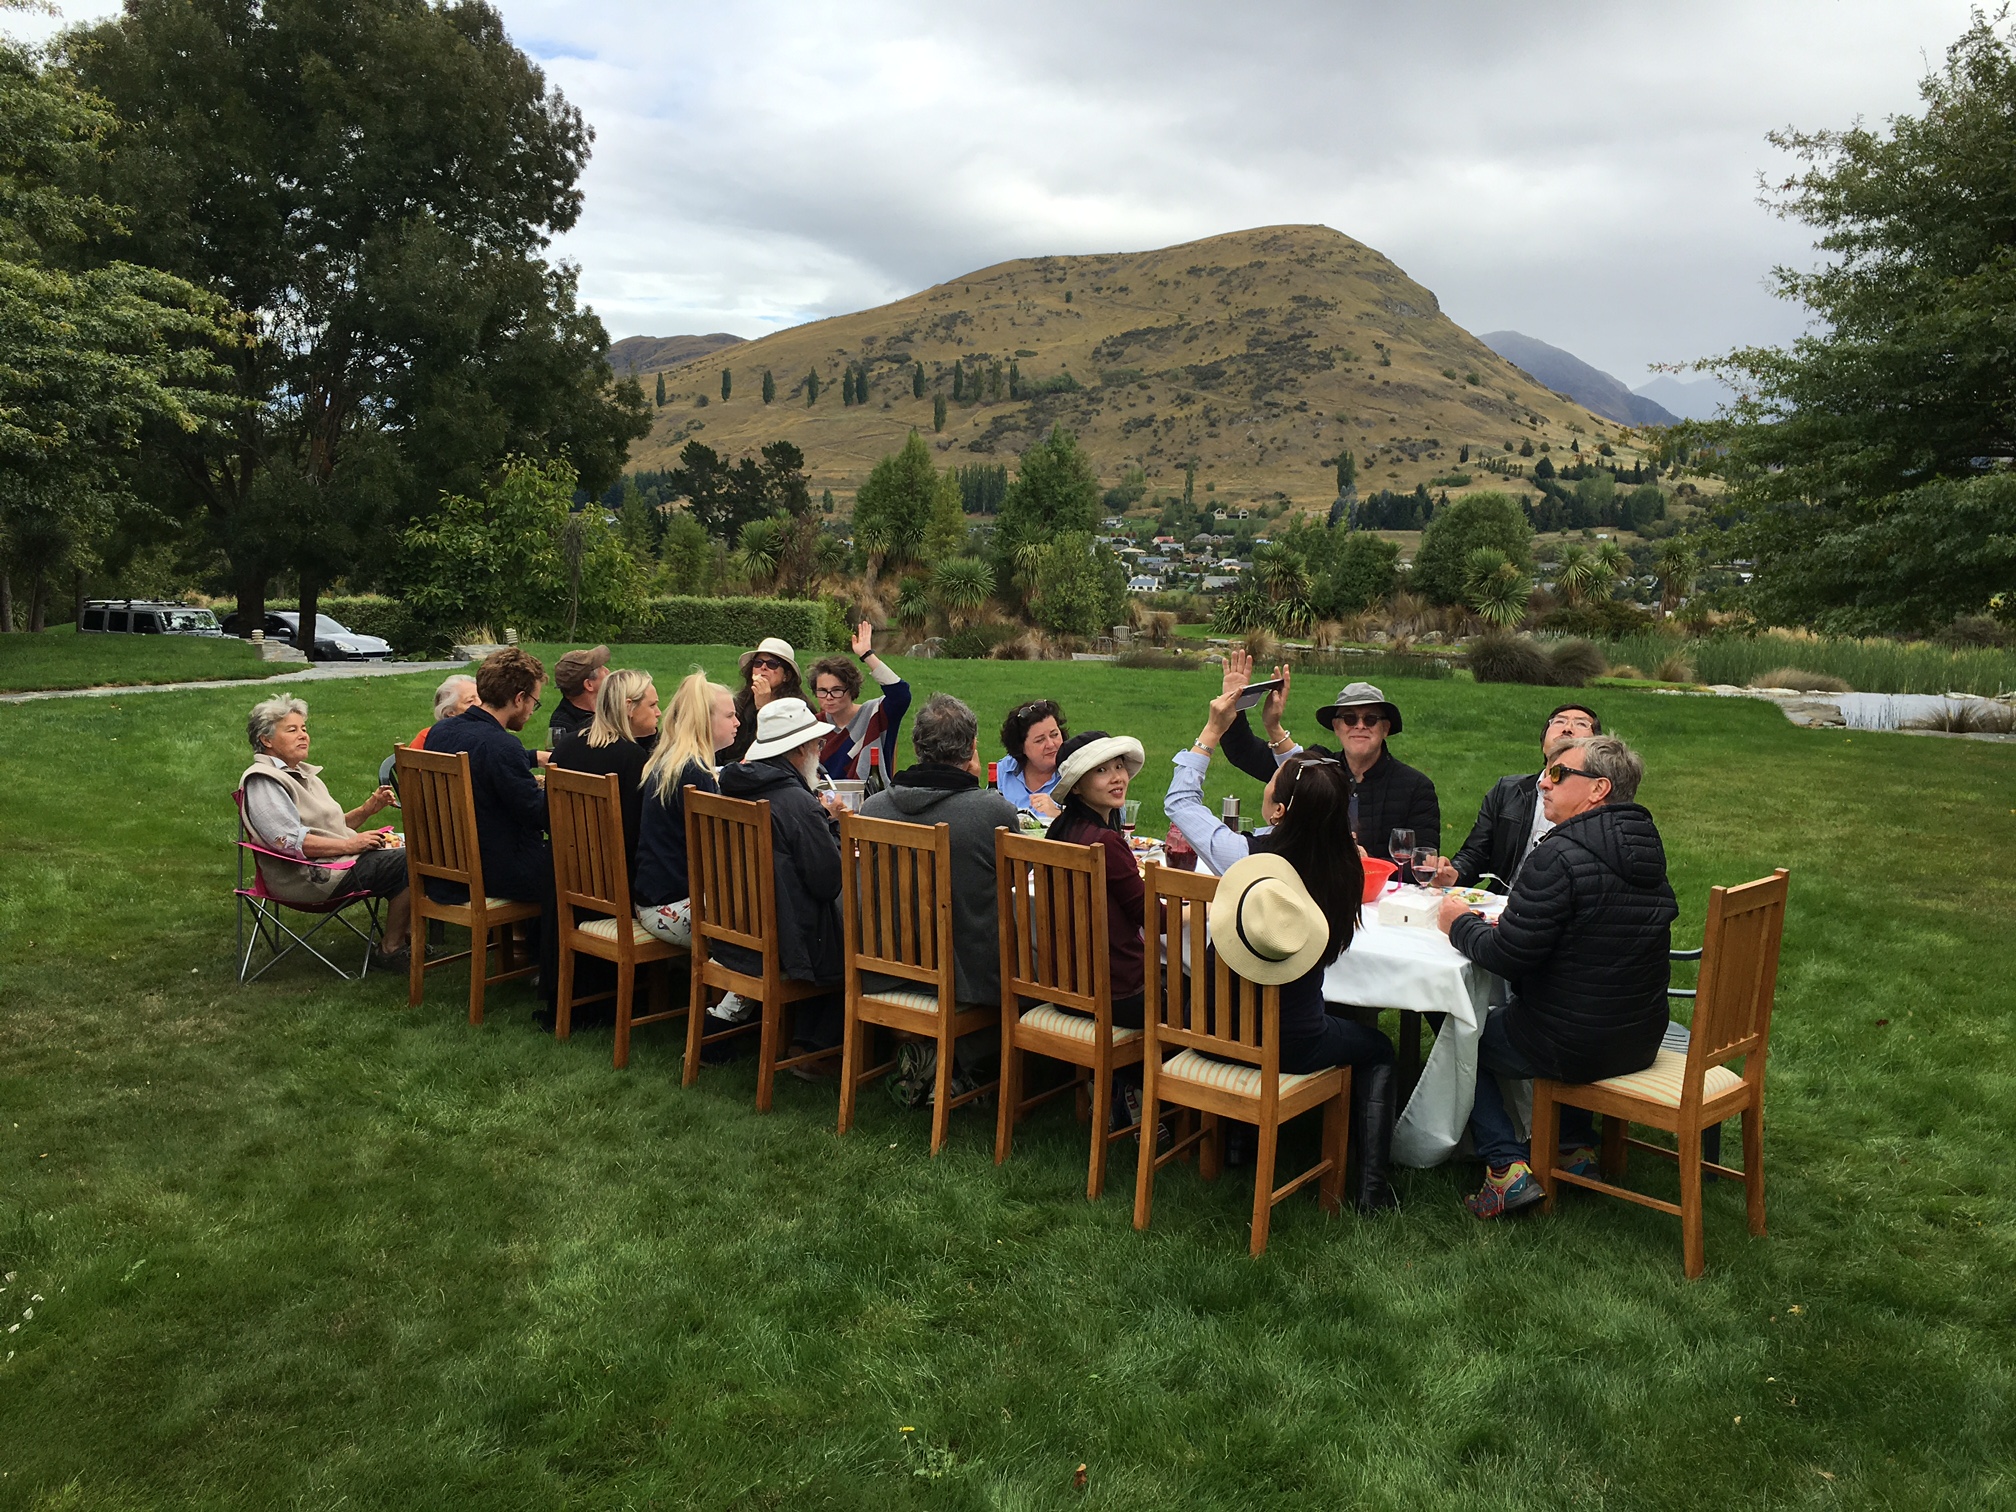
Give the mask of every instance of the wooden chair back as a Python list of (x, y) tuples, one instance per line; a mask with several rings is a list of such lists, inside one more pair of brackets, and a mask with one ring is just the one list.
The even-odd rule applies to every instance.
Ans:
[(955, 991), (950, 835), (947, 823), (932, 826), (863, 817), (849, 812), (840, 821), (847, 984), (851, 991), (862, 972), (902, 978), (937, 996), (941, 1004), (952, 1005)]
[(439, 880), (467, 890), (473, 900), (485, 897), (467, 752), (437, 753), (400, 745), (394, 752), (412, 890), (419, 896), (426, 880)]
[(545, 786), (560, 922), (564, 925), (572, 921), (576, 907), (627, 922), (632, 918), (622, 819), (619, 780), (615, 774), (594, 775), (554, 767), (549, 768)]
[(1245, 1062), (1263, 1070), (1263, 1086), (1273, 1086), (1279, 1070), (1280, 987), (1261, 986), (1236, 975), (1209, 947), (1209, 914), (1220, 879), (1208, 874), (1150, 865), (1147, 872), (1146, 938), (1166, 938), (1167, 952), (1158, 962), (1151, 947), (1146, 1010), (1152, 1053), (1161, 1048), (1190, 1049), (1224, 1060)]
[(1700, 972), (1690, 1033), (1688, 1080), (1695, 1085), (1707, 1068), (1746, 1055), (1746, 1079), (1761, 1078), (1774, 1001), (1788, 890), (1788, 871), (1780, 867), (1770, 877), (1733, 887), (1712, 887), (1704, 929)]
[(1025, 997), (1094, 1015), (1102, 1041), (1111, 1037), (1111, 999), (1105, 854), (1102, 847), (1076, 845), (1014, 835), (1004, 828), (995, 831), (1003, 1012), (1011, 1014)]
[(737, 945), (764, 956), (766, 978), (776, 972), (776, 899), (770, 808), (768, 800), (748, 801), (708, 794), (689, 786), (684, 792), (693, 950), (697, 962), (716, 944)]

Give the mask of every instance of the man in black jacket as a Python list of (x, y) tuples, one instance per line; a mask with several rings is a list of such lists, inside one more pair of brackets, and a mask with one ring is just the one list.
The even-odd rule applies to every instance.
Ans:
[[(835, 988), (832, 996), (803, 1000), (794, 1005), (796, 1041), (791, 1054), (838, 1047), (841, 1041), (844, 938), (840, 908), (842, 873), (837, 819), (814, 793), (822, 741), (836, 728), (812, 713), (802, 699), (784, 698), (763, 705), (756, 722), (756, 736), (744, 760), (723, 768), (718, 779), (723, 796), (769, 802), (775, 879), (776, 937), (783, 977)], [(762, 974), (761, 958), (740, 947), (719, 944), (713, 951), (726, 967), (751, 975)]]
[[(1543, 1198), (1496, 1079), (1545, 1077), (1579, 1084), (1639, 1071), (1653, 1063), (1666, 1028), (1671, 924), (1677, 913), (1660, 837), (1649, 813), (1634, 800), (1643, 770), (1641, 759), (1615, 736), (1596, 735), (1571, 741), (1541, 775), (1541, 802), (1553, 826), (1530, 855), (1495, 927), (1452, 896), (1444, 899), (1439, 922), (1458, 951), (1512, 982), (1513, 999), (1490, 1013), (1479, 1041), (1477, 1087), (1469, 1127), (1474, 1148), (1486, 1166), (1485, 1185), (1465, 1202), (1477, 1217), (1496, 1217)], [(1568, 1169), (1594, 1169), (1593, 1126), (1586, 1112), (1563, 1108), (1560, 1136)]]
[[(1433, 879), (1436, 886), (1474, 886), (1486, 872), (1495, 877), (1501, 891), (1509, 891), (1523, 863), (1539, 840), (1553, 827), (1540, 802), (1540, 780), (1532, 774), (1515, 774), (1499, 779), (1485, 797), (1472, 831), (1454, 857), (1445, 859)], [(1571, 703), (1554, 709), (1543, 729), (1543, 767), (1555, 760), (1561, 749), (1572, 740), (1602, 733), (1600, 718), (1586, 706)]]
[[(540, 705), (546, 669), (537, 658), (517, 647), (507, 647), (485, 659), (476, 676), (478, 703), (428, 729), (424, 749), (431, 754), (467, 752), (484, 886), (490, 897), (543, 903), (553, 896), (553, 870), (546, 837), (546, 796), (531, 774), (537, 758), (517, 736)], [(429, 896), (446, 903), (463, 901), (437, 882), (428, 882)]]

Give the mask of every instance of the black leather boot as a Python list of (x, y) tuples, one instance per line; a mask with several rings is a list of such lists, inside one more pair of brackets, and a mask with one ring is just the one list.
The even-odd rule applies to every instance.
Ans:
[(1355, 1180), (1352, 1186), (1352, 1202), (1361, 1215), (1399, 1208), (1399, 1200), (1389, 1181), (1390, 1154), (1397, 1111), (1395, 1068), (1391, 1063), (1352, 1069), (1351, 1147), (1355, 1163)]

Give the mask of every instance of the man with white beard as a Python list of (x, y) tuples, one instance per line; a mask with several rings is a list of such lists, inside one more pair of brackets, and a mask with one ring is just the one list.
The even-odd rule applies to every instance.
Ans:
[[(834, 988), (831, 996), (803, 1000), (793, 1006), (796, 1035), (791, 1054), (839, 1047), (842, 1036), (843, 927), (840, 906), (842, 875), (837, 817), (816, 794), (821, 744), (835, 727), (814, 715), (802, 699), (784, 698), (765, 704), (759, 712), (755, 739), (742, 761), (723, 768), (718, 778), (721, 794), (735, 799), (769, 802), (775, 872), (776, 938), (783, 977)], [(753, 952), (726, 944), (713, 947), (714, 957), (733, 970), (760, 976), (763, 964)]]

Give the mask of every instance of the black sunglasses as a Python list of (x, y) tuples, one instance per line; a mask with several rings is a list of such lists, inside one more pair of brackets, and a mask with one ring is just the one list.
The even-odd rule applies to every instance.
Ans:
[(785, 663), (767, 656), (752, 657), (751, 670), (758, 668), (777, 671), (785, 670)]
[(1546, 775), (1553, 784), (1558, 785), (1570, 777), (1579, 777), (1594, 780), (1607, 780), (1600, 775), (1581, 769), (1570, 768), (1560, 762), (1546, 767)]
[(1385, 720), (1387, 716), (1382, 712), (1361, 712), (1354, 710), (1341, 710), (1333, 717), (1333, 725), (1341, 725), (1348, 728), (1353, 728), (1363, 725), (1368, 727)]

